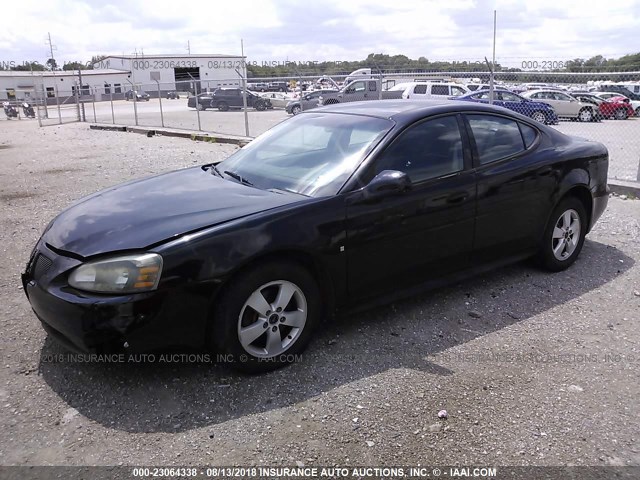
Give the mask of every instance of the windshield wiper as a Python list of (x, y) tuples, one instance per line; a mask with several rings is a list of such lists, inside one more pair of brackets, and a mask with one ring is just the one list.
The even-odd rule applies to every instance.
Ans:
[(224, 173), (230, 176), (243, 184), (250, 186), (253, 186), (253, 183), (252, 183), (248, 180), (244, 178), (240, 175), (235, 172), (226, 170), (225, 169)]
[(268, 190), (271, 192), (283, 194), (280, 192), (286, 192), (298, 195), (300, 195), (308, 197), (309, 195), (304, 194), (300, 192), (298, 192), (294, 190), (282, 187), (277, 187), (279, 188), (272, 188)]
[(224, 178), (223, 175), (216, 166), (215, 164), (211, 164), (211, 170), (212, 174), (214, 174), (222, 178)]

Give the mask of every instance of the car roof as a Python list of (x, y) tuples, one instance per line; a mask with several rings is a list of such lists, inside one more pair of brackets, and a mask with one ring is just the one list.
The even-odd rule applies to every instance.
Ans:
[(558, 93), (562, 93), (569, 94), (569, 92), (564, 91), (560, 89), (546, 88), (544, 89), (535, 89), (529, 90), (523, 93), (522, 95), (527, 94), (527, 95), (540, 92)]
[(511, 110), (501, 107), (474, 102), (464, 102), (446, 99), (428, 100), (392, 100), (378, 100), (340, 103), (314, 109), (306, 113), (320, 112), (350, 114), (390, 119), (398, 123), (409, 123), (430, 114), (449, 113), (468, 111), (483, 111), (504, 114), (517, 118), (525, 120), (529, 119)]

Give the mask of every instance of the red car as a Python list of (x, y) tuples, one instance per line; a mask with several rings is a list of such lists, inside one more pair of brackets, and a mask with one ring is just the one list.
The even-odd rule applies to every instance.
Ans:
[(598, 117), (605, 119), (613, 118), (622, 120), (634, 115), (635, 113), (633, 107), (625, 97), (612, 97), (606, 100), (592, 94), (582, 93), (574, 93), (572, 96), (582, 102), (597, 105), (598, 109)]

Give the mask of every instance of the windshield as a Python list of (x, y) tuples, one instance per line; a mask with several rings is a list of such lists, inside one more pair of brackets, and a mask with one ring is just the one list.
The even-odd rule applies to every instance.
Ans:
[(306, 113), (285, 121), (260, 136), (218, 165), (218, 170), (234, 173), (257, 188), (266, 189), (279, 189), (316, 197), (336, 194), (355, 169), (365, 157), (394, 125), (390, 120), (365, 116), (333, 113)]

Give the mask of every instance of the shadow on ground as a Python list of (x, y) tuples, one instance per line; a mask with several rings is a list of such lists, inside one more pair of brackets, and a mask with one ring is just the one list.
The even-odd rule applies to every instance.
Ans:
[(195, 363), (133, 363), (117, 364), (68, 362), (52, 363), (46, 359), (68, 353), (48, 338), (42, 349), (39, 370), (45, 381), (66, 403), (88, 418), (105, 426), (131, 432), (175, 432), (218, 424), (231, 419), (285, 407), (313, 398), (338, 387), (391, 369), (408, 368), (435, 375), (449, 375), (454, 373), (431, 362), (427, 358), (460, 344), (530, 318), (603, 286), (633, 266), (634, 261), (614, 247), (587, 240), (580, 258), (569, 270), (555, 274), (542, 272), (524, 262), (377, 309), (335, 320), (323, 325), (301, 361), (279, 371), (257, 376), (240, 375), (221, 364)]

